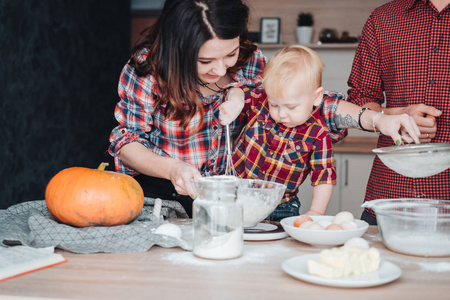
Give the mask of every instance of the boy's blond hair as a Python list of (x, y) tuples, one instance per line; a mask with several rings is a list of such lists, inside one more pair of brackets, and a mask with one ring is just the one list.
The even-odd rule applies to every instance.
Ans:
[(263, 85), (265, 90), (270, 92), (270, 94), (276, 97), (280, 97), (283, 96), (284, 87), (291, 84), (299, 85), (299, 88), (311, 88), (313, 91), (322, 86), (322, 73), (324, 65), (320, 57), (316, 52), (309, 48), (301, 45), (293, 45), (280, 50), (269, 59), (263, 73)]

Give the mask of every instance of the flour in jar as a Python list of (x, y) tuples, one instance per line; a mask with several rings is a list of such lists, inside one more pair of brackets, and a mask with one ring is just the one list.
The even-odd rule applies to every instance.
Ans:
[(227, 233), (221, 235), (215, 236), (211, 236), (211, 239), (202, 241), (201, 243), (195, 246), (193, 252), (196, 256), (209, 259), (229, 259), (238, 257), (242, 255), (243, 249), (243, 228), (237, 228), (237, 229)]

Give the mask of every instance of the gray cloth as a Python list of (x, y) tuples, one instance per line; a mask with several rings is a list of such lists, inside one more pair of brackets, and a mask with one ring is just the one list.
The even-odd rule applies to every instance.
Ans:
[[(128, 224), (108, 227), (101, 226), (95, 227), (75, 227), (60, 223), (50, 214), (44, 200), (30, 201), (11, 206), (0, 214), (0, 247), (18, 243), (36, 248), (55, 247), (78, 253), (113, 252), (143, 252), (148, 250), (154, 245), (165, 247), (180, 247), (186, 250), (192, 250), (192, 225), (181, 225), (182, 235), (181, 239), (159, 234), (154, 234), (155, 229), (166, 221), (160, 216), (156, 216), (152, 214), (154, 199), (145, 198), (145, 205), (137, 219)], [(170, 217), (184, 217), (183, 209), (178, 207), (174, 201), (163, 200), (161, 211), (163, 215)]]

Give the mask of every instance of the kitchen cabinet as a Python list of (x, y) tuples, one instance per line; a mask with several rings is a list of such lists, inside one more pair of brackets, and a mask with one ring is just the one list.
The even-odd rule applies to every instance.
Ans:
[[(364, 199), (366, 187), (375, 155), (363, 153), (359, 154), (351, 153), (335, 153), (335, 163), (337, 175), (337, 183), (334, 187), (331, 199), (326, 212), (327, 215), (334, 215), (341, 211), (348, 211), (352, 212), (355, 218), (359, 219), (363, 210), (361, 207)], [(299, 189), (299, 198), (302, 203), (300, 213), (304, 213), (309, 210), (312, 197), (312, 188), (309, 177), (308, 177)]]

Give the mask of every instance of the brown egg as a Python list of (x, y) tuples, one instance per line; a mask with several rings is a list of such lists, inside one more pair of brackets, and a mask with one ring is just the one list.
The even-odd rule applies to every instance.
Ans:
[(327, 229), (325, 230), (341, 230), (343, 229), (342, 226), (341, 226), (337, 224), (331, 224), (325, 228)]
[(311, 221), (312, 223), (313, 219), (310, 216), (306, 215), (301, 215), (295, 220), (293, 225), (296, 227), (300, 227), (303, 223), (307, 221)]
[(352, 213), (347, 211), (342, 211), (335, 215), (335, 216), (332, 222), (335, 224), (340, 224), (346, 221), (353, 221), (354, 219), (354, 217)]
[(318, 230), (324, 230), (323, 226), (320, 225), (320, 224), (313, 222), (315, 223), (310, 224), (307, 228), (307, 229)]
[(347, 230), (356, 229), (358, 227), (356, 222), (354, 221), (344, 221), (344, 222), (340, 224), (342, 228), (342, 229)]
[(309, 228), (310, 225), (314, 223), (313, 221), (306, 221), (302, 223), (299, 228), (303, 228), (304, 229)]

